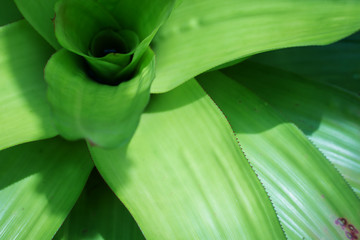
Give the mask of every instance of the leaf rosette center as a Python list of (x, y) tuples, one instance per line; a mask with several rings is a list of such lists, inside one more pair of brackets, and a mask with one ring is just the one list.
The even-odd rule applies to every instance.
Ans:
[(54, 20), (56, 39), (63, 48), (57, 51), (50, 59), (45, 69), (45, 78), (48, 84), (48, 98), (51, 105), (56, 126), (60, 134), (68, 140), (86, 139), (94, 145), (109, 148), (117, 147), (125, 144), (130, 140), (136, 129), (142, 113), (150, 99), (150, 87), (155, 75), (154, 54), (150, 47), (150, 43), (160, 26), (168, 16), (173, 6), (173, 1), (161, 1), (161, 5), (155, 3), (151, 12), (136, 8), (131, 1), (121, 1), (117, 2), (88, 0), (60, 0), (55, 7), (56, 16)]

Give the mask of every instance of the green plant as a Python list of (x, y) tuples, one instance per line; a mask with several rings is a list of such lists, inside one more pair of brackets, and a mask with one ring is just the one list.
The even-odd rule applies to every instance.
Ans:
[(360, 27), (360, 2), (353, 0), (330, 1), (326, 0), (282, 0), (262, 1), (229, 0), (223, 1), (113, 0), (15, 0), (16, 6), (10, 0), (4, 0), (2, 6), (0, 37), (0, 204), (0, 239), (130, 239), (241, 239), (358, 239), (360, 224), (360, 137), (358, 84), (360, 52), (358, 35), (326, 47), (293, 48), (251, 56), (266, 51), (288, 47), (329, 44), (356, 32)]

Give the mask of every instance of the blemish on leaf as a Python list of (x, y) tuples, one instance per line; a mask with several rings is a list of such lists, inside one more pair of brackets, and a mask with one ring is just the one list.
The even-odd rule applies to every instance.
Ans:
[(344, 218), (338, 218), (335, 222), (335, 224), (339, 225), (343, 227), (347, 225), (347, 220)]
[(342, 230), (344, 230), (346, 238), (352, 240), (357, 240), (359, 238), (358, 234), (359, 232), (355, 227), (353, 224), (349, 223), (350, 222), (346, 219), (342, 217), (335, 220), (335, 224), (341, 226)]
[(349, 230), (355, 233), (359, 233), (359, 231), (351, 224), (349, 224), (348, 227)]
[(96, 147), (98, 145), (89, 139), (87, 139), (87, 140), (92, 147)]
[(55, 13), (53, 18), (51, 18), (51, 21), (54, 23), (56, 17), (56, 13)]

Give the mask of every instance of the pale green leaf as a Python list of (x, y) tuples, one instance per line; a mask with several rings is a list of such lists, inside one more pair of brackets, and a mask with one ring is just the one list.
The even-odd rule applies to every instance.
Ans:
[(82, 142), (70, 143), (58, 138), (28, 143), (4, 150), (0, 152), (0, 239), (51, 239), (60, 226), (75, 203), (81, 192), (89, 175), (93, 165), (85, 144)]
[(128, 211), (99, 175), (98, 171), (94, 169), (79, 199), (64, 223), (55, 237), (54, 240), (78, 240), (82, 239), (103, 240), (128, 240), (145, 239), (136, 223)]
[(238, 80), (243, 85), (250, 89), (274, 107), (286, 119), (296, 124), (315, 144), (335, 166), (341, 173), (360, 197), (360, 98), (351, 94), (323, 84), (308, 80), (293, 74), (284, 71), (254, 63), (244, 63), (238, 66), (223, 71)]
[(21, 14), (18, 10), (13, 0), (0, 0), (0, 26), (1, 26), (14, 22), (23, 18)]
[(52, 126), (50, 110), (46, 97), (46, 85), (43, 76), (43, 70), (46, 62), (54, 50), (23, 20), (1, 27), (0, 28), (0, 103), (0, 150), (10, 146), (26, 142), (52, 137), (58, 134)]
[(270, 201), (258, 179), (237, 144), (232, 131), (225, 118), (196, 82), (192, 80), (169, 93), (153, 96), (149, 106), (143, 115), (139, 126), (133, 138), (128, 146), (109, 151), (96, 147), (90, 147), (92, 156), (99, 171), (112, 189), (123, 202), (139, 225), (147, 239), (260, 239), (264, 236), (270, 239), (284, 239), (283, 233)]
[(360, 2), (356, 0), (341, 0), (337, 1), (321, 0), (274, 0), (270, 1), (258, 0), (226, 0), (222, 1), (214, 0), (184, 0), (174, 11), (166, 23), (159, 31), (157, 36), (154, 40), (154, 50), (157, 56), (157, 76), (152, 87), (152, 92), (163, 92), (168, 91), (191, 78), (216, 66), (233, 60), (269, 50), (294, 46), (315, 45), (327, 44), (335, 41), (352, 33), (360, 28)]
[(257, 55), (251, 58), (251, 61), (254, 61), (299, 74), (307, 78), (315, 81), (328, 83), (342, 88), (360, 95), (360, 32), (359, 32), (341, 41), (327, 46), (307, 47), (302, 47), (278, 50)]
[[(350, 229), (340, 225), (339, 218), (344, 218), (357, 229), (360, 225), (360, 201), (349, 186), (335, 168), (296, 126), (281, 119), (271, 107), (253, 93), (222, 73), (218, 72), (211, 72), (203, 75), (198, 78), (205, 89), (223, 111), (236, 133), (243, 150), (268, 192), (274, 205), (286, 234), (289, 239), (345, 239)], [(237, 79), (242, 77), (242, 71), (238, 71)]]

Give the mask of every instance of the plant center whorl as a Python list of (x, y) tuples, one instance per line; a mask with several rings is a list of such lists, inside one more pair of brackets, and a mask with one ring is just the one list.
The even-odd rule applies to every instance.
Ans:
[(131, 50), (127, 45), (127, 44), (122, 36), (118, 33), (112, 30), (104, 30), (96, 35), (93, 39), (91, 43), (90, 51), (92, 56), (101, 58), (109, 54), (126, 54), (130, 52)]

